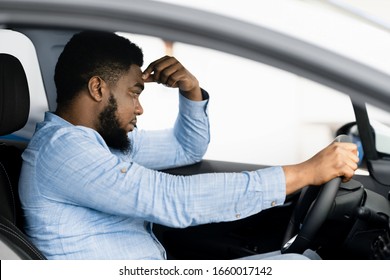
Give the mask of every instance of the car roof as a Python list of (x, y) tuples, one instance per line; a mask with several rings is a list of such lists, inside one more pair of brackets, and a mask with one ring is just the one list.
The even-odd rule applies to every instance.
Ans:
[(390, 111), (390, 76), (378, 70), (348, 58), (303, 41), (264, 27), (213, 13), (175, 5), (167, 3), (144, 0), (113, 0), (109, 1), (93, 0), (80, 1), (74, 0), (63, 1), (59, 0), (1, 0), (0, 5), (0, 24), (8, 28), (29, 26), (44, 28), (77, 29), (93, 29), (128, 32), (161, 37), (168, 40), (177, 41), (216, 49), (274, 66), (294, 73), (331, 87), (350, 95), (354, 102), (360, 104), (367, 102), (386, 110)]

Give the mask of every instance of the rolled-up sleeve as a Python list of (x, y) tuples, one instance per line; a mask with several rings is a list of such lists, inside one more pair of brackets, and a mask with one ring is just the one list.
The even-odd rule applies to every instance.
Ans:
[[(208, 147), (210, 140), (210, 127), (208, 115), (208, 99), (201, 101), (192, 101), (179, 94), (179, 113), (173, 128), (169, 129), (153, 131), (135, 130), (129, 134), (132, 145), (131, 159), (141, 165), (153, 169), (163, 169), (192, 164), (201, 161)], [(204, 96), (208, 96), (207, 92), (202, 90)]]

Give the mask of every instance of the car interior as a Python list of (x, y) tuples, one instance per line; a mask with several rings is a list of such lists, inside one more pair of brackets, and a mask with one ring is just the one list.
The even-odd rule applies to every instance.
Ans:
[[(390, 259), (389, 225), (390, 205), (388, 168), (390, 163), (383, 155), (365, 153), (367, 166), (371, 172), (371, 176), (356, 175), (349, 183), (338, 183), (333, 197), (324, 199), (329, 211), (310, 219), (317, 224), (309, 229), (310, 239), (308, 243), (290, 248), (288, 252), (300, 252), (308, 248), (315, 249), (323, 259)], [(308, 186), (302, 192), (289, 195), (284, 205), (263, 211), (251, 217), (237, 221), (204, 225), (181, 229), (176, 229), (154, 224), (154, 232), (166, 249), (170, 259), (233, 259), (280, 249), (293, 238), (302, 234), (303, 228), (307, 229), (308, 213), (313, 213), (313, 209), (319, 208), (316, 204), (324, 195), (322, 189)], [(21, 153), (28, 142), (6, 137), (1, 139), (0, 154), (0, 259), (46, 259), (44, 255), (32, 244), (23, 232), (23, 216), (19, 201), (17, 188), (21, 162)], [(29, 82), (23, 65), (15, 55), (4, 53), (0, 49), (0, 136), (7, 136), (24, 127), (31, 113)], [(55, 93), (54, 83), (50, 77), (62, 46), (75, 31), (63, 30), (55, 36), (48, 36), (50, 30), (28, 29), (21, 29), (16, 31), (25, 34), (34, 44), (38, 56), (45, 91)], [(215, 172), (237, 172), (254, 170), (266, 167), (262, 165), (209, 160), (205, 160), (197, 164), (163, 171), (171, 174), (188, 175)], [(373, 136), (368, 122), (363, 122), (367, 113), (360, 105), (356, 105), (356, 123), (359, 127), (363, 144), (368, 146)], [(338, 134), (349, 134), (351, 125), (339, 130)], [(49, 109), (55, 105), (55, 99), (48, 96)], [(43, 44), (43, 38), (52, 38), (51, 45)]]

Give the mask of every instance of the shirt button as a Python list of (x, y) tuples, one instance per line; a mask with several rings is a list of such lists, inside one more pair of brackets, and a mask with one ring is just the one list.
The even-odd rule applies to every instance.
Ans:
[(276, 206), (276, 202), (274, 201), (272, 201), (271, 204), (272, 207)]
[(127, 169), (128, 168), (124, 167), (120, 169), (121, 174), (122, 173), (126, 173), (127, 171)]
[(238, 220), (241, 216), (241, 214), (236, 214), (235, 218), (236, 217)]

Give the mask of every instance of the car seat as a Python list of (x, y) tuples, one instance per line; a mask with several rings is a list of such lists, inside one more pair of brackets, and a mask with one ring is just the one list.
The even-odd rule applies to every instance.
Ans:
[[(44, 255), (33, 245), (23, 231), (23, 216), (18, 194), (18, 182), (22, 161), (21, 157), (22, 149), (4, 142), (0, 142), (0, 259), (46, 259)], [(26, 123), (28, 118), (30, 106), (29, 90), (26, 75), (22, 65), (18, 59), (12, 55), (0, 53), (0, 136), (8, 135), (22, 128)]]

